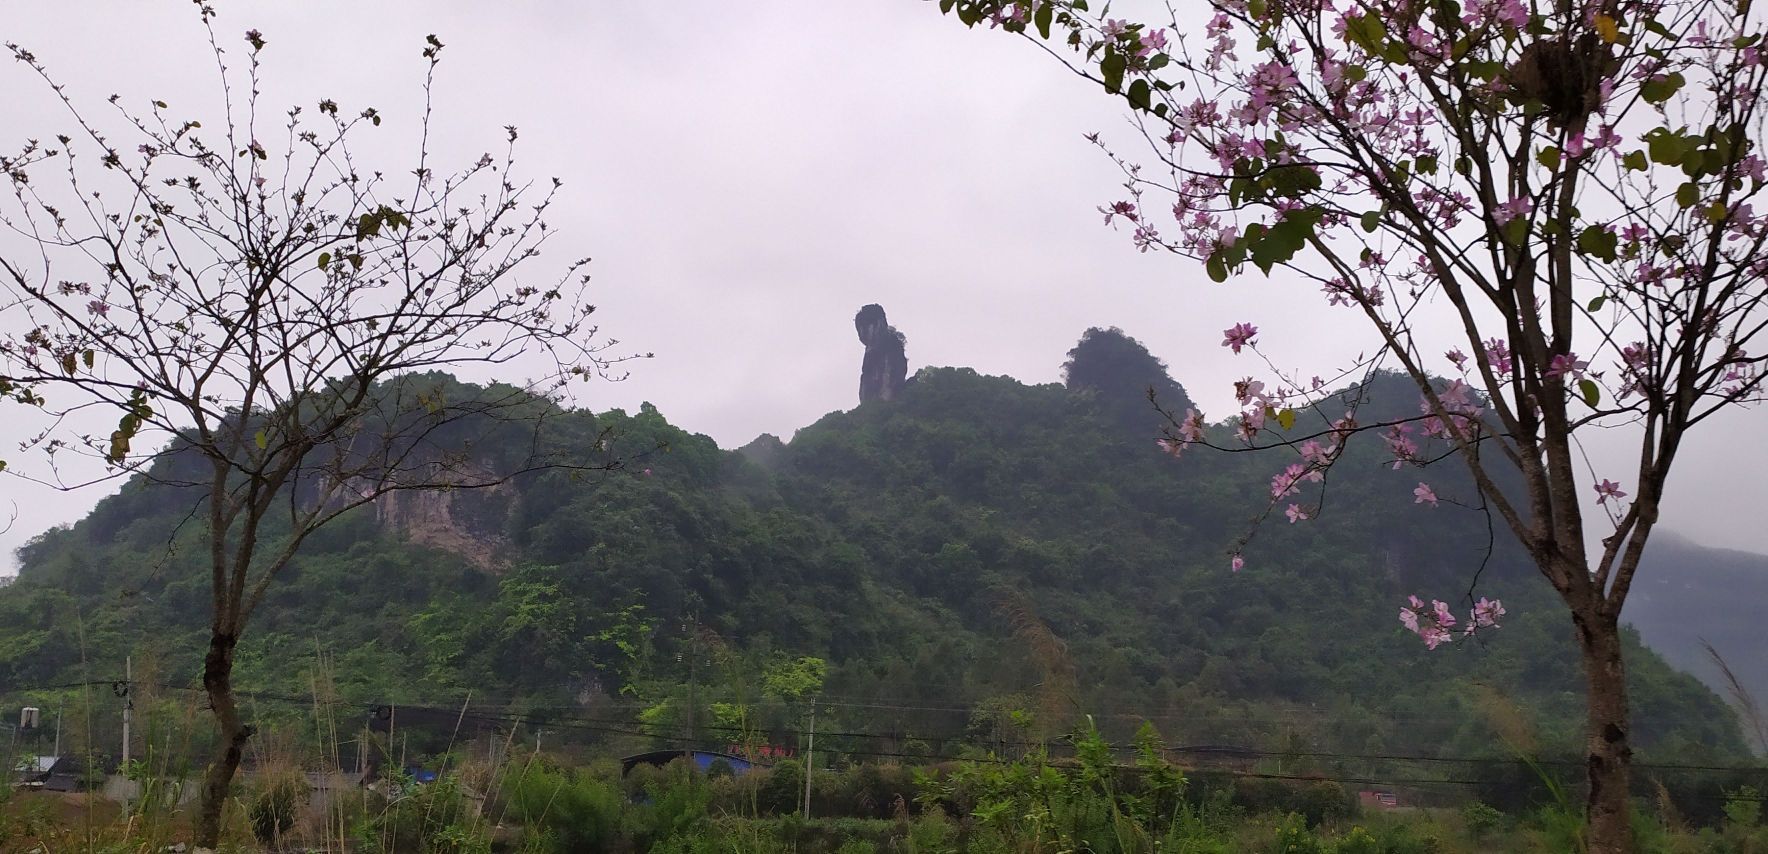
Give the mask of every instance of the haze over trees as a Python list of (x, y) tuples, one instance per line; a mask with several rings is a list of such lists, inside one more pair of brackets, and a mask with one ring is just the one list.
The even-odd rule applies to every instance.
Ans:
[[(619, 738), (565, 728), (573, 715), (654, 734), (661, 746), (686, 744), (694, 734), (722, 743), (719, 703), (760, 708), (745, 724), (791, 745), (803, 708), (768, 705), (759, 679), (769, 663), (809, 655), (828, 661), (818, 751), (955, 756), (970, 747), (1057, 737), (1091, 713), (1109, 738), (1125, 742), (1145, 717), (1173, 744), (1332, 753), (1321, 772), (1358, 778), (1396, 771), (1370, 756), (1470, 758), (1468, 766), (1430, 762), (1401, 776), (1490, 779), (1480, 796), (1521, 810), (1539, 793), (1516, 753), (1558, 764), (1576, 755), (1580, 739), (1577, 656), (1548, 606), (1555, 596), (1516, 547), (1500, 544), (1484, 582), (1516, 612), (1489, 639), (1429, 655), (1407, 643), (1388, 603), (1408, 591), (1456, 583), (1488, 537), (1479, 514), (1456, 506), (1421, 516), (1377, 449), (1355, 446), (1334, 482), (1335, 499), (1360, 509), (1355, 525), (1274, 528), (1261, 535), (1259, 572), (1226, 573), (1220, 559), (1230, 539), (1264, 504), (1259, 455), (1189, 457), (1177, 467), (1146, 439), (1155, 413), (1124, 423), (1149, 386), (1178, 389), (1153, 356), (1121, 333), (1093, 329), (1068, 361), (1070, 378), (1093, 377), (1098, 386), (1028, 385), (959, 368), (923, 368), (897, 399), (828, 415), (759, 462), (671, 424), (657, 411), (561, 414), (552, 435), (584, 444), (607, 432), (622, 436), (625, 469), (598, 479), (545, 471), (460, 500), (449, 519), (463, 537), (495, 545), (490, 564), (416, 536), (373, 506), (359, 508), (311, 537), (241, 644), (239, 686), (255, 696), (304, 696), (315, 672), (333, 673), (345, 707), (418, 706), (452, 720), (465, 695), (559, 723), (547, 740)], [(21, 580), (5, 593), (0, 682), (53, 685), (81, 668), (71, 626), (53, 616), (77, 607), (88, 614), (87, 654), (104, 662), (133, 650), (168, 674), (196, 673), (205, 578), (195, 530), (165, 549), (180, 512), (163, 485), (142, 478), (71, 529), (50, 533), (25, 551)], [(1747, 753), (1736, 720), (1713, 690), (1670, 668), (1627, 633), (1639, 750), (1690, 820), (1713, 815), (1712, 782), (1656, 765), (1734, 765)], [(1046, 665), (1020, 637), (1026, 612), (1068, 650), (1072, 686), (1045, 697)], [(1405, 378), (1383, 374), (1361, 393), (1369, 413), (1402, 413), (1414, 404)], [(299, 720), (306, 708), (264, 705), (266, 720)], [(1513, 719), (1532, 742), (1505, 741)], [(1443, 490), (1467, 486), (1445, 471)]]

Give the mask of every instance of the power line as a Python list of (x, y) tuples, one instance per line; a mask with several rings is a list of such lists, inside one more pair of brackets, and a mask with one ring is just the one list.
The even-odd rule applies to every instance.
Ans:
[[(659, 732), (659, 728), (686, 730), (687, 724), (642, 724), (631, 720), (512, 711), (506, 707), (481, 710), (403, 703), (350, 701), (244, 690), (233, 693), (245, 699), (296, 704), (304, 706), (355, 707), (369, 713), (378, 708), (406, 709), (485, 723), (534, 726), (674, 741), (686, 740)], [(1303, 750), (1274, 750), (1228, 745), (1184, 745), (1162, 747), (1164, 753), (1197, 756), (1228, 756), (1254, 759), (1275, 758), (1302, 758), (1341, 761), (1441, 763), (1509, 766), (1524, 762), (1521, 758), (1451, 756), (1393, 753), (1357, 753)], [(822, 731), (823, 738), (839, 739), (975, 743), (976, 735), (970, 732), (936, 733), (931, 732)], [(1768, 773), (1768, 767), (1758, 766), (1634, 762), (1631, 767), (1643, 770)], [(839, 751), (852, 755), (926, 759), (938, 761), (982, 761), (972, 757), (852, 749)], [(81, 682), (13, 689), (17, 692), (126, 684), (119, 680), (88, 680)], [(994, 740), (982, 745), (1030, 749), (1047, 747), (1047, 742)], [(714, 724), (699, 724), (700, 730), (745, 735), (758, 730)], [(829, 703), (818, 701), (821, 706), (919, 710), (926, 707)], [(1584, 765), (1583, 759), (1532, 759), (1536, 765), (1563, 767)], [(139, 683), (170, 690), (203, 693), (203, 687), (165, 683)], [(790, 726), (764, 728), (769, 735), (802, 736), (803, 731)], [(794, 703), (753, 704), (769, 708), (796, 707)], [(548, 711), (569, 707), (537, 707)]]

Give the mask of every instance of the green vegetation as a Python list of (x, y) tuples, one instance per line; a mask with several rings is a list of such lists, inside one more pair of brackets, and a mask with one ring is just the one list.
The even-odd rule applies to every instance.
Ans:
[[(1029, 385), (964, 369), (924, 369), (897, 400), (828, 415), (756, 461), (670, 424), (654, 408), (554, 418), (554, 441), (589, 443), (611, 430), (622, 469), (589, 475), (541, 472), (494, 491), (400, 495), (401, 504), (364, 507), (310, 538), (239, 651), (236, 683), (262, 733), (286, 733), (300, 762), (355, 763), (357, 732), (377, 708), (393, 707), (393, 729), (359, 737), (386, 767), (444, 765), (518, 735), (566, 758), (545, 780), (506, 784), (516, 815), (576, 816), (557, 844), (614, 832), (614, 802), (580, 766), (656, 747), (802, 748), (810, 703), (817, 703), (816, 765), (859, 779), (871, 763), (993, 758), (1040, 786), (1045, 761), (1076, 761), (1085, 751), (1062, 736), (1091, 714), (1101, 738), (1127, 745), (1152, 720), (1198, 791), (1231, 789), (1247, 815), (1293, 812), (1332, 825), (1336, 807), (1260, 792), (1260, 786), (1331, 782), (1348, 798), (1360, 789), (1398, 790), (1462, 834), (1512, 832), (1517, 818), (1558, 802), (1543, 781), (1574, 780), (1583, 709), (1577, 656), (1549, 591), (1529, 563), (1500, 541), (1488, 560), (1487, 523), (1453, 468), (1431, 473), (1443, 507), (1414, 506), (1412, 486), (1365, 445), (1336, 471), (1325, 502), (1332, 526), (1265, 524), (1242, 572), (1229, 572), (1227, 553), (1265, 503), (1266, 462), (1255, 455), (1161, 454), (1145, 388), (1172, 407), (1184, 393), (1134, 340), (1095, 330), (1071, 355), (1067, 385)], [(125, 655), (135, 655), (137, 732), (190, 713), (204, 635), (208, 580), (198, 550), (200, 518), (174, 488), (135, 481), (72, 528), (49, 532), (24, 549), (21, 579), (0, 593), (0, 689), (9, 705), (87, 709), (68, 738), (113, 753), (120, 705), (108, 696)], [(1627, 638), (1642, 799), (1660, 787), (1679, 822), (1722, 827), (1727, 793), (1764, 782), (1760, 771), (1714, 772), (1751, 761), (1735, 717), (1712, 691)], [(1428, 655), (1394, 618), (1407, 593), (1465, 587), (1478, 574), (1477, 595), (1502, 597), (1510, 611), (1501, 631)], [(960, 826), (993, 811), (1020, 816), (1029, 788), (975, 796), (992, 784), (953, 771), (939, 800)], [(707, 781), (711, 816), (789, 815), (803, 791), (797, 782), (720, 795), (723, 777)], [(1416, 391), (1388, 376), (1362, 389), (1369, 410), (1415, 406)], [(267, 794), (256, 812), (261, 831), (275, 830), (286, 794)], [(205, 746), (200, 726), (166, 748), (186, 763)], [(896, 791), (870, 793), (870, 817), (888, 823)], [(1063, 797), (1049, 801), (1051, 827), (1076, 820)], [(1162, 806), (1160, 824), (1137, 824), (1162, 839), (1178, 820)], [(1339, 821), (1330, 850), (1362, 850)], [(1142, 793), (1112, 809), (1152, 810)], [(1503, 818), (1462, 810), (1481, 799)], [(469, 538), (481, 553), (442, 547)]]
[[(792, 852), (838, 854), (865, 852), (1152, 854), (1165, 851), (1278, 854), (1456, 854), (1489, 851), (1560, 853), (1577, 849), (1582, 822), (1557, 804), (1507, 813), (1475, 800), (1455, 809), (1365, 807), (1353, 791), (1332, 780), (1283, 780), (1188, 771), (1166, 760), (1159, 735), (1145, 726), (1128, 745), (1110, 745), (1086, 722), (1072, 735), (1072, 756), (1036, 752), (1013, 760), (994, 759), (923, 766), (873, 762), (818, 774), (813, 787), (819, 817), (806, 822), (798, 813), (803, 770), (791, 760), (743, 774), (704, 773), (682, 760), (621, 775), (609, 763), (571, 766), (552, 753), (515, 755), (498, 765), (471, 764), (428, 784), (400, 774), (326, 805), (297, 777), (276, 768), (245, 775), (225, 816), (222, 851), (287, 850), (469, 854), (480, 852)], [(164, 808), (52, 813), (52, 795), (18, 794), (0, 802), (0, 843), (19, 851), (157, 852), (184, 835), (179, 814)], [(1651, 854), (1728, 854), (1763, 850), (1768, 841), (1757, 790), (1745, 787), (1726, 794), (1724, 814), (1714, 825), (1691, 830), (1673, 809), (1642, 805), (1635, 820), (1642, 851)]]

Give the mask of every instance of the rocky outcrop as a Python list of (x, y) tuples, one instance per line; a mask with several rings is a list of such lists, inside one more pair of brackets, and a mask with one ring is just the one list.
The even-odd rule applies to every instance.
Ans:
[(855, 324), (859, 339), (865, 346), (859, 393), (860, 402), (894, 399), (905, 385), (907, 374), (905, 336), (888, 324), (884, 309), (879, 304), (868, 304), (856, 314)]
[(373, 503), (377, 521), (383, 530), (391, 531), (414, 543), (455, 554), (481, 570), (496, 571), (502, 568), (502, 558), (508, 545), (501, 533), (501, 523), (513, 507), (513, 496), (507, 483), (483, 488), (460, 490), (444, 489), (398, 490), (381, 494)]

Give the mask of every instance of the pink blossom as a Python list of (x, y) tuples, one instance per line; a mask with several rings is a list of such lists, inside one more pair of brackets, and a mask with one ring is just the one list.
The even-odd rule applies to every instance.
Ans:
[(1582, 378), (1588, 366), (1587, 362), (1578, 359), (1575, 353), (1557, 354), (1553, 357), (1545, 374), (1547, 378), (1565, 377), (1569, 376), (1574, 379)]
[(1507, 613), (1503, 607), (1500, 600), (1489, 599), (1482, 597), (1474, 606), (1472, 614), (1472, 622), (1475, 626), (1496, 628), (1500, 627), (1497, 621)]
[(1393, 469), (1397, 469), (1406, 462), (1416, 459), (1418, 451), (1418, 447), (1410, 435), (1412, 429), (1410, 424), (1403, 423), (1394, 426), (1382, 437), (1394, 457)]
[(1419, 629), (1419, 619), (1417, 611), (1412, 608), (1402, 607), (1399, 614), (1399, 619), (1404, 626), (1410, 631), (1416, 633)]
[(1242, 555), (1237, 552), (1231, 555), (1231, 571), (1238, 573), (1244, 566), (1244, 561)]
[(1494, 22), (1508, 25), (1519, 29), (1525, 26), (1528, 20), (1528, 11), (1526, 5), (1520, 0), (1473, 0), (1467, 6), (1461, 21), (1469, 27), (1476, 28)]
[(1448, 603), (1438, 600), (1433, 600), (1432, 604), (1434, 611), (1434, 617), (1438, 624), (1444, 626), (1451, 626), (1455, 624), (1456, 620), (1451, 611)]
[(1119, 201), (1112, 203), (1109, 207), (1101, 206), (1096, 209), (1104, 215), (1104, 222), (1107, 226), (1112, 224), (1114, 217), (1121, 216), (1133, 222), (1139, 221), (1135, 204), (1130, 201)]
[(1102, 25), (1101, 32), (1106, 38), (1115, 39), (1127, 33), (1129, 29), (1127, 21), (1120, 19), (1106, 19)]
[(1243, 347), (1254, 345), (1253, 339), (1258, 333), (1257, 327), (1249, 323), (1242, 322), (1224, 331), (1224, 338), (1222, 345), (1230, 348), (1235, 354), (1239, 354)]
[(1307, 473), (1306, 467), (1300, 464), (1290, 464), (1286, 469), (1273, 477), (1271, 484), (1271, 493), (1273, 498), (1279, 499), (1293, 495), (1299, 492), (1298, 485)]
[(1466, 370), (1467, 355), (1459, 348), (1455, 348), (1445, 352), (1445, 357), (1454, 364), (1457, 369), (1462, 371)]
[(1264, 383), (1249, 377), (1234, 383), (1237, 402), (1244, 404), (1255, 404), (1261, 407), (1268, 405), (1270, 402), (1264, 393)]
[(1137, 55), (1144, 58), (1163, 51), (1167, 45), (1165, 29), (1154, 29), (1146, 32), (1140, 37), (1140, 46)]
[(1176, 458), (1180, 456), (1186, 443), (1165, 438), (1159, 438), (1154, 441), (1161, 451), (1170, 455)]
[(1494, 337), (1485, 341), (1485, 351), (1487, 360), (1495, 374), (1501, 377), (1509, 375), (1513, 369), (1513, 358), (1506, 342), (1502, 339)]
[(1415, 504), (1425, 503), (1433, 507), (1438, 506), (1438, 498), (1431, 487), (1426, 483), (1421, 482), (1413, 491), (1415, 498)]
[(1138, 251), (1145, 253), (1159, 247), (1160, 243), (1159, 233), (1152, 225), (1142, 224), (1135, 229), (1132, 239), (1133, 244), (1137, 247)]
[(1513, 220), (1528, 217), (1534, 210), (1533, 200), (1525, 196), (1511, 199), (1496, 206), (1491, 212), (1491, 216), (1495, 224), (1503, 226)]
[(1179, 424), (1179, 432), (1182, 439), (1189, 443), (1201, 442), (1204, 438), (1202, 416), (1194, 409), (1188, 409), (1184, 417)]
[(1291, 503), (1286, 509), (1285, 514), (1291, 524), (1310, 518), (1307, 512), (1297, 504)]
[(106, 316), (109, 308), (105, 302), (96, 299), (90, 301), (87, 305), (87, 309), (90, 314), (100, 317)]
[(1440, 625), (1431, 625), (1421, 627), (1418, 633), (1425, 642), (1427, 649), (1434, 650), (1441, 644), (1450, 640), (1453, 636), (1446, 628)]
[(1616, 500), (1618, 505), (1620, 499), (1626, 497), (1627, 493), (1621, 490), (1618, 482), (1603, 479), (1593, 487), (1598, 494), (1597, 504), (1605, 504), (1611, 498)]

